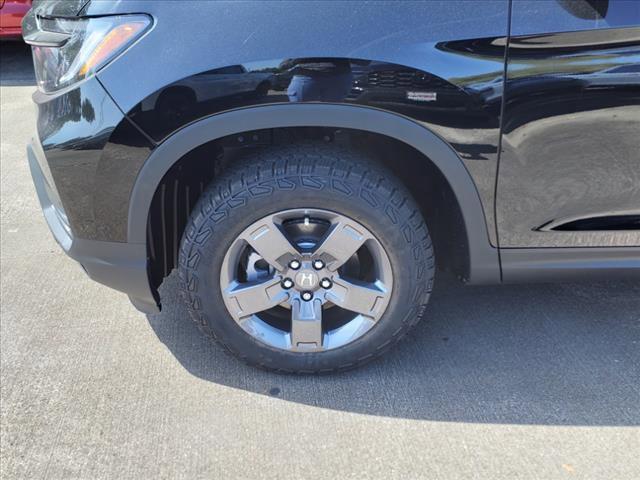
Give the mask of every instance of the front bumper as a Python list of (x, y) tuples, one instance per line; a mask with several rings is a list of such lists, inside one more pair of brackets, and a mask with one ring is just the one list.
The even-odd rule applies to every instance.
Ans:
[(56, 240), (68, 255), (80, 263), (91, 279), (127, 294), (136, 308), (145, 313), (159, 313), (158, 303), (150, 287), (147, 271), (146, 245), (120, 242), (112, 242), (75, 238), (66, 222), (66, 216), (55, 200), (55, 189), (43, 172), (46, 168), (46, 159), (39, 141), (34, 138), (27, 149), (29, 165), (40, 203), (47, 223)]

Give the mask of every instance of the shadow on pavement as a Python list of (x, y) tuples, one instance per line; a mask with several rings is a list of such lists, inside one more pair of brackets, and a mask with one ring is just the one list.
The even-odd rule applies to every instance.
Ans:
[(14, 41), (4, 41), (0, 43), (0, 86), (27, 86), (36, 84), (30, 47), (22, 42)]
[(177, 276), (175, 272), (162, 285), (163, 313), (149, 317), (150, 324), (159, 338), (190, 373), (207, 381), (318, 407), (382, 416), (457, 422), (561, 425), (640, 425), (640, 283), (632, 282), (486, 287), (465, 287), (450, 280), (442, 281), (438, 284), (425, 318), (408, 339), (383, 358), (359, 370), (331, 376), (290, 376), (267, 373), (247, 366), (229, 356), (202, 336), (191, 320), (178, 295)]

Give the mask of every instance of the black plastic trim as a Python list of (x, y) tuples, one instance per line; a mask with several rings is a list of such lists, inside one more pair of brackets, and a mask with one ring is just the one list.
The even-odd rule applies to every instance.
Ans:
[(285, 104), (244, 108), (211, 116), (183, 128), (159, 145), (146, 161), (136, 180), (130, 200), (128, 224), (128, 241), (134, 243), (146, 243), (147, 220), (154, 194), (163, 177), (175, 162), (192, 149), (216, 139), (245, 131), (262, 129), (305, 126), (310, 127), (317, 126), (359, 129), (388, 136), (404, 142), (424, 154), (437, 166), (448, 181), (460, 204), (467, 233), (469, 246), (469, 269), (468, 282), (476, 284), (500, 283), (500, 270), (497, 249), (490, 245), (488, 231), (479, 195), (470, 175), (462, 161), (447, 143), (431, 131), (411, 120), (397, 114), (369, 107), (328, 104)]
[(500, 249), (504, 283), (517, 283), (550, 282), (620, 278), (640, 280), (640, 247), (597, 247), (593, 248), (538, 248), (516, 249)]

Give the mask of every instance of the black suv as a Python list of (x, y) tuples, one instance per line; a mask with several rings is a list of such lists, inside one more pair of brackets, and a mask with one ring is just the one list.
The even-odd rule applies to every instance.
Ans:
[(36, 3), (23, 24), (25, 40), (32, 45), (38, 88), (33, 97), (38, 109), (37, 134), (27, 151), (31, 170), (46, 219), (58, 242), (97, 281), (126, 293), (137, 308), (149, 314), (160, 311), (158, 287), (177, 268), (185, 303), (201, 330), (250, 364), (285, 372), (329, 372), (355, 367), (381, 355), (409, 332), (424, 313), (437, 271), (450, 271), (468, 285), (621, 276), (640, 278), (640, 2), (633, 0), (529, 0), (385, 2), (181, 2), (68, 0)]

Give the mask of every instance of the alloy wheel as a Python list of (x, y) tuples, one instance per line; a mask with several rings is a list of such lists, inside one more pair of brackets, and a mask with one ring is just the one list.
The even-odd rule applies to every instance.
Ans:
[(393, 289), (393, 275), (389, 258), (381, 244), (369, 230), (357, 221), (337, 213), (320, 209), (292, 209), (269, 215), (251, 224), (232, 243), (225, 255), (220, 274), (220, 286), (227, 311), (244, 331), (255, 339), (272, 347), (293, 352), (316, 352), (337, 348), (359, 339), (374, 326), (386, 310)]

